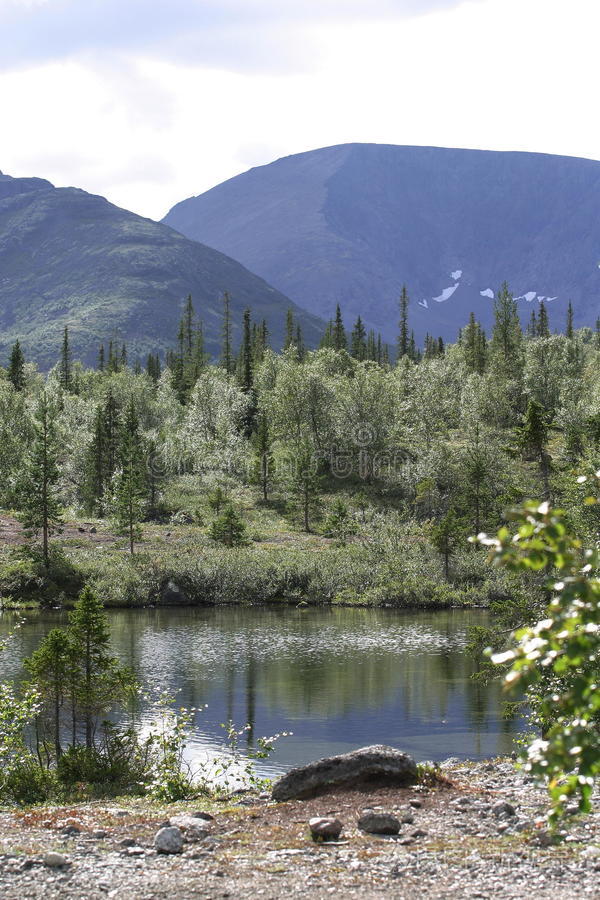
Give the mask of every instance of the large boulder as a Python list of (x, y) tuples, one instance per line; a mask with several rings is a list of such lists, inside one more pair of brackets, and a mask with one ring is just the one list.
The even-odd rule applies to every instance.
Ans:
[(352, 787), (367, 783), (379, 783), (387, 785), (403, 785), (415, 783), (417, 779), (417, 764), (410, 756), (396, 749), (381, 745), (374, 745), (345, 754), (321, 759), (305, 766), (294, 768), (276, 782), (272, 789), (272, 799), (278, 801), (304, 798), (326, 793), (329, 789), (341, 786)]

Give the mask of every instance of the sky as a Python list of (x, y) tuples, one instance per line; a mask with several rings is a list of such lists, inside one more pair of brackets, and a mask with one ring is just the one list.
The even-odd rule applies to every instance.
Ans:
[(249, 168), (293, 153), (346, 142), (371, 142), (547, 152), (600, 159), (597, 40), (600, 29), (599, 0), (226, 0), (0, 0), (0, 168), (6, 175), (46, 177), (58, 186), (72, 185), (102, 195), (121, 206), (153, 218), (161, 218), (175, 202), (203, 191)]

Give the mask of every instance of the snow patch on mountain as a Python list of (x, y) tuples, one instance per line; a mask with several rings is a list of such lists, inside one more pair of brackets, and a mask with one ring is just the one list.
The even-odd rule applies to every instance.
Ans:
[(494, 298), (494, 291), (490, 288), (488, 288), (479, 292), (482, 297), (486, 297), (492, 299)]
[(462, 271), (464, 270), (457, 270), (451, 273), (451, 278), (452, 276), (453, 280), (458, 281), (462, 276)]
[(514, 298), (516, 300), (524, 300), (527, 302), (532, 302), (537, 296), (537, 291), (529, 291), (522, 295)]
[(440, 303), (444, 302), (452, 296), (459, 286), (458, 283), (450, 287), (445, 288), (439, 296), (433, 298), (434, 301)]
[(422, 306), (423, 308), (427, 309), (429, 308), (428, 301), (425, 299), (418, 301), (418, 305)]

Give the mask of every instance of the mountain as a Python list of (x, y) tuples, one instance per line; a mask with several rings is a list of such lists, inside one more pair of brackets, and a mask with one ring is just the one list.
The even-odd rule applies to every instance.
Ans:
[(0, 360), (5, 360), (12, 343), (19, 337), (27, 355), (46, 368), (54, 364), (60, 347), (62, 330), (68, 324), (75, 355), (90, 363), (96, 359), (99, 342), (114, 338), (128, 342), (131, 358), (174, 345), (184, 299), (191, 292), (197, 314), (203, 320), (208, 351), (217, 352), (222, 324), (221, 296), (226, 289), (231, 294), (235, 341), (239, 334), (243, 309), (249, 305), (257, 322), (266, 317), (275, 347), (282, 343), (287, 307), (292, 306), (308, 343), (317, 343), (324, 324), (293, 305), (289, 299), (228, 256), (186, 238), (170, 228), (114, 206), (105, 199), (74, 188), (56, 188), (44, 179), (11, 177), (0, 173)]
[(492, 295), (505, 279), (521, 304), (522, 318), (527, 320), (536, 301), (547, 298), (551, 328), (564, 328), (566, 305), (572, 298), (576, 325), (593, 325), (600, 312), (600, 161), (539, 154), (366, 144), (348, 144), (297, 154), (251, 170), (173, 207), (163, 221), (187, 236), (202, 241), (240, 260), (311, 312), (330, 319), (339, 301), (348, 324), (359, 314), (392, 341), (397, 332), (397, 298), (402, 284), (406, 282), (411, 299), (410, 322), (420, 340), (428, 332), (453, 340), (471, 311), (489, 328), (493, 311)]

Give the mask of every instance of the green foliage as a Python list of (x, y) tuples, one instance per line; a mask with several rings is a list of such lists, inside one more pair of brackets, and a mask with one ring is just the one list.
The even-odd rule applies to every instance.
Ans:
[(334, 537), (343, 544), (347, 541), (348, 537), (357, 532), (357, 524), (350, 512), (347, 505), (340, 499), (338, 498), (326, 519), (323, 526), (323, 533), (328, 537)]
[(211, 538), (215, 541), (221, 543), (230, 548), (242, 546), (246, 541), (246, 527), (243, 521), (232, 505), (227, 505), (220, 516), (214, 520), (210, 527), (209, 532)]
[[(511, 665), (505, 680), (508, 689), (528, 690), (544, 735), (530, 744), (527, 750), (526, 769), (539, 777), (547, 780), (553, 805), (551, 820), (554, 824), (571, 798), (578, 797), (580, 811), (589, 811), (593, 783), (600, 773), (600, 693), (598, 689), (600, 648), (600, 581), (596, 574), (599, 561), (597, 548), (586, 549), (569, 531), (562, 511), (551, 508), (548, 503), (529, 503), (514, 515), (515, 529), (502, 528), (495, 539), (485, 539), (494, 560), (515, 572), (545, 572), (552, 597), (545, 617), (532, 628), (521, 628), (515, 634), (516, 646), (493, 657), (495, 664)], [(598, 501), (594, 493), (586, 501), (593, 505)]]

